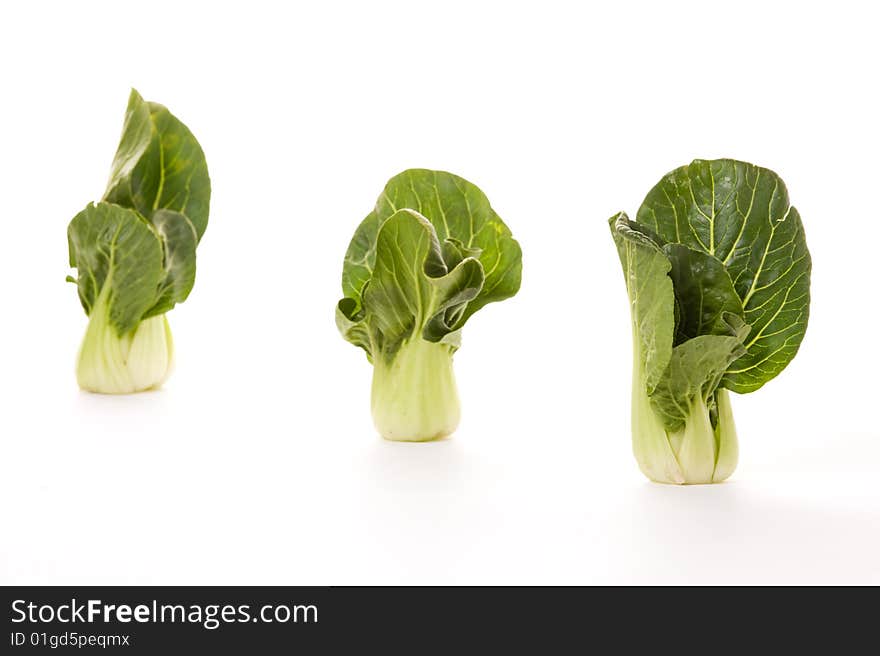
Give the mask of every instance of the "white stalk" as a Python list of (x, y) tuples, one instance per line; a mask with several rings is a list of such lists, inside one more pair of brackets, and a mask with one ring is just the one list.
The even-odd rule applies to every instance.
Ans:
[(109, 285), (105, 285), (90, 313), (88, 326), (79, 352), (77, 364), (77, 380), (81, 389), (92, 392), (108, 394), (125, 394), (143, 391), (160, 387), (167, 378), (173, 368), (173, 342), (168, 322), (164, 314), (144, 320), (130, 333), (119, 337), (109, 320), (108, 293)]
[(683, 427), (674, 431), (667, 431), (658, 415), (653, 408), (646, 390), (639, 353), (635, 347), (632, 386), (632, 435), (633, 451), (642, 472), (652, 481), (670, 484), (705, 484), (721, 482), (730, 476), (736, 468), (738, 456), (738, 443), (728, 391), (719, 387), (715, 392), (718, 418), (713, 430), (708, 405), (699, 394), (690, 405), (687, 419)]
[(429, 342), (419, 338), (415, 338), (402, 346), (389, 363), (378, 356), (374, 363), (371, 406), (375, 426), (384, 439), (396, 441), (426, 441), (440, 439), (450, 435), (458, 426), (460, 415), (459, 401), (452, 365), (452, 349), (449, 345)]

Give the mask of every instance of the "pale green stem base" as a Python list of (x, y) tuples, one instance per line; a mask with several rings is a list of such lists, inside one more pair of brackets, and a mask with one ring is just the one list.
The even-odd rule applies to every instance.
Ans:
[(460, 417), (459, 401), (452, 365), (452, 349), (448, 345), (428, 342), (418, 338), (403, 345), (390, 362), (385, 362), (379, 356), (374, 363), (371, 405), (375, 426), (383, 438), (394, 441), (427, 441), (441, 439), (453, 433), (458, 425)]
[(715, 392), (718, 419), (716, 427), (712, 427), (708, 406), (699, 395), (691, 405), (686, 423), (680, 430), (667, 431), (652, 406), (644, 387), (644, 380), (636, 362), (633, 378), (632, 401), (632, 434), (633, 452), (641, 470), (650, 480), (660, 483), (675, 484), (705, 484), (722, 482), (732, 474), (736, 467), (738, 456), (738, 443), (728, 391), (719, 387)]
[(134, 331), (121, 337), (117, 335), (109, 321), (105, 294), (102, 292), (92, 310), (86, 332), (79, 352), (77, 364), (77, 380), (81, 389), (92, 392), (108, 394), (127, 394), (159, 388), (170, 374), (173, 367), (173, 342), (169, 325), (164, 314), (147, 319), (141, 322)]

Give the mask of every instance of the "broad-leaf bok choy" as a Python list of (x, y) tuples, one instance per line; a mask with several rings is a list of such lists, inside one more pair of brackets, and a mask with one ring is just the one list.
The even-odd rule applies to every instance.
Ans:
[(634, 454), (643, 473), (653, 481), (678, 484), (715, 483), (730, 477), (738, 461), (738, 445), (729, 392), (746, 393), (755, 391), (779, 374), (795, 356), (805, 334), (809, 313), (811, 261), (799, 212), (791, 205), (784, 182), (773, 172), (741, 161), (725, 160), (697, 160), (666, 175), (646, 196), (634, 222), (621, 212), (610, 219), (611, 232), (618, 250), (631, 306), (633, 350), (632, 403), (632, 437)]
[(132, 89), (120, 141), (112, 166), (109, 183), (102, 201), (88, 204), (68, 225), (69, 264), (77, 270), (77, 278), (67, 278), (77, 285), (80, 300), (89, 320), (77, 361), (77, 379), (81, 388), (92, 392), (122, 394), (159, 387), (169, 375), (173, 361), (173, 344), (166, 313), (188, 297), (195, 280), (197, 246), (207, 227), (211, 189), (205, 157), (193, 134), (162, 105), (146, 101)]
[(511, 298), (519, 289), (521, 276), (521, 251), (519, 245), (478, 187), (450, 173), (418, 169), (405, 171), (389, 181), (373, 209), (358, 227), (345, 255), (342, 278), (343, 298), (336, 307), (336, 323), (344, 338), (364, 350), (373, 366), (372, 413), (378, 431), (386, 440), (423, 441), (444, 438), (456, 429), (460, 415), (458, 394), (453, 373), (453, 356), (460, 344), (461, 328), (475, 312), (490, 302)]

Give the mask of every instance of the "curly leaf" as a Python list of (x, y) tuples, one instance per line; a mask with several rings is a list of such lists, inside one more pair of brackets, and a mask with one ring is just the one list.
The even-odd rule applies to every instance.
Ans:
[(485, 281), (477, 297), (471, 300), (461, 312), (459, 327), (475, 312), (488, 303), (509, 298), (518, 292), (521, 279), (521, 249), (508, 228), (490, 206), (488, 199), (479, 188), (464, 179), (449, 173), (422, 169), (412, 169), (397, 175), (388, 182), (373, 211), (361, 223), (348, 248), (343, 271), (343, 293), (359, 302), (364, 286), (372, 275), (376, 259), (376, 242), (379, 229), (387, 219), (402, 209), (412, 209), (427, 219), (433, 226), (444, 254), (456, 260), (474, 256), (483, 266)]
[[(357, 314), (346, 316), (350, 322), (359, 318), (366, 324), (371, 348), (389, 357), (409, 338), (416, 336), (432, 341), (438, 341), (458, 327), (448, 323), (456, 310), (477, 296), (483, 283), (482, 269), (478, 261), (471, 258), (464, 260), (450, 272), (446, 266), (433, 226), (422, 216), (412, 210), (401, 210), (385, 221), (377, 234), (375, 268), (363, 294), (362, 305)], [(356, 310), (350, 301), (342, 310)], [(354, 336), (361, 342), (361, 335), (355, 331)], [(345, 325), (346, 334), (354, 327)]]

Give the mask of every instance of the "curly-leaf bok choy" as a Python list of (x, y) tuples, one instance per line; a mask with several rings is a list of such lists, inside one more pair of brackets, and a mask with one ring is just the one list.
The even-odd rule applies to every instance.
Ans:
[(77, 361), (77, 379), (81, 389), (102, 393), (132, 393), (160, 386), (170, 373), (173, 360), (173, 345), (166, 313), (187, 298), (195, 282), (196, 248), (207, 227), (211, 189), (205, 157), (193, 134), (162, 105), (146, 102), (134, 89), (130, 96), (121, 137), (103, 200), (88, 205), (68, 225), (69, 264), (77, 270), (77, 278), (67, 278), (77, 285), (80, 300), (89, 320)]
[(617, 247), (631, 304), (633, 351), (632, 404), (632, 437), (634, 454), (643, 473), (653, 481), (680, 484), (721, 482), (731, 475), (737, 465), (738, 445), (729, 392), (746, 393), (755, 391), (782, 371), (797, 353), (806, 329), (809, 312), (811, 262), (799, 213), (790, 203), (785, 185), (774, 172), (741, 161), (725, 160), (697, 160), (666, 175), (647, 195), (633, 222), (623, 212), (610, 219), (611, 232)]
[(377, 431), (388, 440), (424, 441), (446, 437), (458, 427), (460, 410), (451, 360), (460, 343), (461, 329), (470, 317), (486, 304), (511, 297), (519, 290), (521, 275), (521, 249), (478, 187), (450, 173), (418, 169), (405, 171), (389, 181), (373, 209), (359, 226), (345, 255), (342, 280), (344, 298), (337, 304), (336, 321), (343, 338), (362, 348), (373, 365), (372, 412)]

